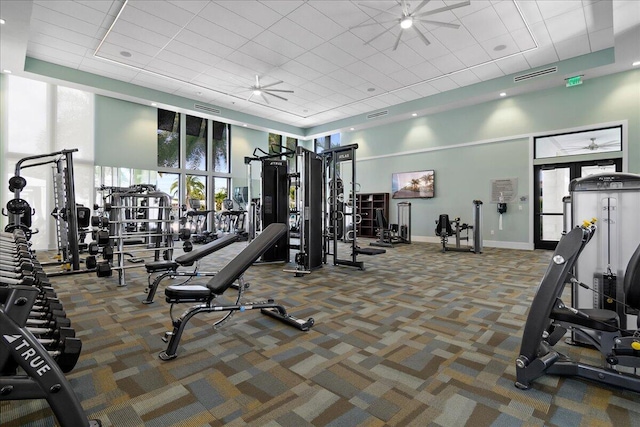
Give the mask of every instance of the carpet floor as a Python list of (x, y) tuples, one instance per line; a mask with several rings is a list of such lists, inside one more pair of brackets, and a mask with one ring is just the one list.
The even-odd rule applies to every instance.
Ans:
[[(526, 251), (486, 248), (483, 254), (440, 252), (437, 244), (416, 243), (388, 248), (385, 254), (359, 257), (366, 269), (327, 265), (302, 278), (283, 271), (283, 264), (255, 265), (244, 276), (250, 284), (244, 299), (253, 302), (273, 297), (298, 318), (314, 317), (316, 326), (305, 333), (254, 311), (239, 312), (218, 330), (210, 326), (216, 314), (195, 316), (186, 328), (175, 360), (162, 362), (157, 354), (167, 346), (160, 338), (172, 326), (162, 286), (153, 305), (142, 305), (147, 278), (143, 268), (126, 269), (127, 286), (118, 286), (117, 277), (99, 279), (93, 275), (69, 275), (51, 279), (83, 346), (79, 363), (67, 376), (89, 417), (100, 419), (103, 426), (458, 426), (640, 426), (640, 394), (573, 379), (549, 376), (538, 379), (529, 391), (515, 388), (515, 360), (530, 303), (551, 256), (550, 251)], [(55, 419), (45, 400), (1, 402), (0, 426), (54, 426)], [(207, 258), (201, 270), (218, 270), (246, 245), (236, 243)], [(595, 350), (561, 344), (562, 349), (571, 356), (593, 364), (601, 363)], [(187, 307), (181, 305), (173, 311), (178, 315)]]

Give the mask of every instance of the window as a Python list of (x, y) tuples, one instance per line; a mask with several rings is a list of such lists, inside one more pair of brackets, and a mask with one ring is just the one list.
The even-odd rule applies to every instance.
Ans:
[(208, 120), (202, 118), (186, 115), (186, 168), (192, 170), (207, 171), (207, 126)]
[[(285, 145), (286, 149), (295, 152), (297, 148), (298, 144), (298, 139), (287, 136)], [(288, 169), (291, 174), (296, 171), (296, 155), (291, 155), (287, 157)]]
[(334, 134), (327, 136), (315, 139), (314, 142), (314, 151), (319, 154), (329, 149), (339, 147), (340, 145), (341, 136), (338, 132), (338, 134)]
[(535, 159), (559, 157), (592, 154), (596, 154), (618, 152), (622, 155), (622, 126), (617, 126), (609, 128), (567, 133), (534, 138), (535, 154)]
[(158, 109), (158, 127), (157, 131), (158, 139), (158, 167), (177, 168), (180, 166), (180, 158), (179, 154), (180, 146), (180, 114), (166, 110)]
[(230, 160), (229, 156), (230, 148), (230, 128), (229, 124), (213, 121), (213, 134), (212, 139), (213, 143), (212, 154), (213, 172), (230, 173)]
[(269, 133), (268, 139), (269, 153), (270, 154), (276, 154), (282, 152), (282, 136), (277, 134)]

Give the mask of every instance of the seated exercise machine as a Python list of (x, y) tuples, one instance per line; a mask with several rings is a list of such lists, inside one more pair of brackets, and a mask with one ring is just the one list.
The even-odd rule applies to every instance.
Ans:
[[(279, 320), (302, 331), (307, 331), (314, 325), (314, 319), (302, 320), (289, 315), (284, 307), (276, 303), (271, 299), (265, 301), (241, 303), (244, 290), (248, 287), (243, 278), (244, 272), (259, 258), (288, 232), (288, 226), (281, 223), (272, 223), (264, 229), (260, 235), (249, 243), (239, 254), (224, 267), (205, 285), (184, 285), (168, 286), (165, 290), (166, 301), (171, 304), (171, 314), (173, 330), (164, 334), (163, 341), (168, 342), (167, 349), (159, 354), (160, 360), (170, 360), (177, 357), (177, 349), (184, 330), (189, 320), (194, 316), (201, 313), (225, 312), (224, 317), (214, 323), (214, 327), (221, 325), (232, 316), (235, 311), (242, 311), (260, 309), (262, 313)], [(238, 291), (236, 300), (234, 304), (218, 304), (216, 299), (231, 287), (235, 287)], [(172, 312), (174, 305), (181, 303), (200, 303), (189, 308), (178, 318), (174, 318)], [(236, 281), (237, 285), (233, 286)]]
[[(569, 231), (559, 242), (533, 300), (525, 326), (519, 355), (516, 360), (517, 388), (528, 389), (536, 378), (547, 374), (579, 377), (605, 384), (640, 392), (640, 378), (636, 371), (640, 366), (640, 320), (635, 330), (620, 328), (620, 318), (615, 311), (595, 308), (576, 309), (565, 305), (560, 299), (567, 283), (587, 289), (591, 287), (578, 281), (572, 273), (579, 256), (596, 231), (595, 224), (586, 224)], [(553, 347), (569, 331), (580, 337), (582, 341), (595, 347), (603, 356), (603, 366), (593, 366), (571, 360)], [(640, 244), (633, 254), (627, 266), (623, 281), (625, 305), (632, 310), (640, 309)]]
[(0, 266), (2, 270), (0, 274), (0, 401), (36, 399), (46, 399), (61, 426), (101, 426), (100, 421), (88, 419), (73, 389), (64, 374), (71, 371), (77, 363), (82, 345), (80, 339), (75, 337), (75, 333), (41, 266), (28, 246), (25, 233), (18, 229), (10, 233), (0, 233)]
[[(451, 251), (482, 253), (482, 206), (483, 202), (479, 200), (473, 200), (473, 213), (474, 225), (469, 225), (465, 223), (461, 223), (459, 216), (451, 221), (448, 214), (441, 214), (436, 222), (435, 234), (440, 238), (442, 246), (442, 252)], [(465, 241), (470, 242), (469, 233), (471, 229), (474, 240), (466, 247), (461, 247), (460, 242)], [(455, 236), (456, 242), (455, 247), (447, 246), (448, 240), (450, 236)], [(466, 232), (465, 236), (461, 236), (461, 232)]]
[[(205, 257), (239, 240), (239, 235), (229, 234), (197, 248), (178, 257), (174, 260), (148, 262), (144, 264), (148, 274), (148, 286), (145, 290), (147, 296), (143, 303), (148, 304), (152, 303), (160, 282), (166, 278), (187, 278), (183, 283), (174, 285), (175, 286), (188, 284), (195, 277), (215, 276), (216, 272), (205, 272), (199, 271), (200, 261)], [(190, 267), (194, 266), (193, 271), (177, 271), (181, 267)]]

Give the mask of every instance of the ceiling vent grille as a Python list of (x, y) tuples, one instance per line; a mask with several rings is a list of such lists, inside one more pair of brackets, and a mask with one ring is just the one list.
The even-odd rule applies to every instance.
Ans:
[(516, 83), (530, 79), (535, 78), (554, 73), (558, 70), (556, 66), (555, 66), (543, 69), (532, 72), (514, 77), (514, 83)]
[(220, 112), (222, 111), (216, 108), (204, 105), (198, 104), (194, 104), (194, 108), (198, 110), (205, 111), (209, 113), (218, 114), (222, 113)]
[(368, 119), (373, 119), (388, 115), (388, 110), (384, 110), (374, 113), (369, 114), (365, 117)]

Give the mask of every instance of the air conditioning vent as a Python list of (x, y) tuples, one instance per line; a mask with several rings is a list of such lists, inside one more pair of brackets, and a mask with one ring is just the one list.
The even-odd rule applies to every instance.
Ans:
[(194, 104), (194, 108), (198, 110), (205, 111), (209, 113), (216, 114), (220, 114), (221, 112), (222, 111), (216, 108), (204, 105), (198, 104)]
[(517, 76), (514, 77), (514, 83), (520, 82), (526, 80), (543, 76), (549, 74), (555, 73), (557, 72), (557, 68), (558, 67), (555, 66), (539, 70), (525, 74)]
[(366, 116), (367, 119), (373, 119), (388, 115), (388, 110), (384, 110), (374, 113), (372, 113)]

